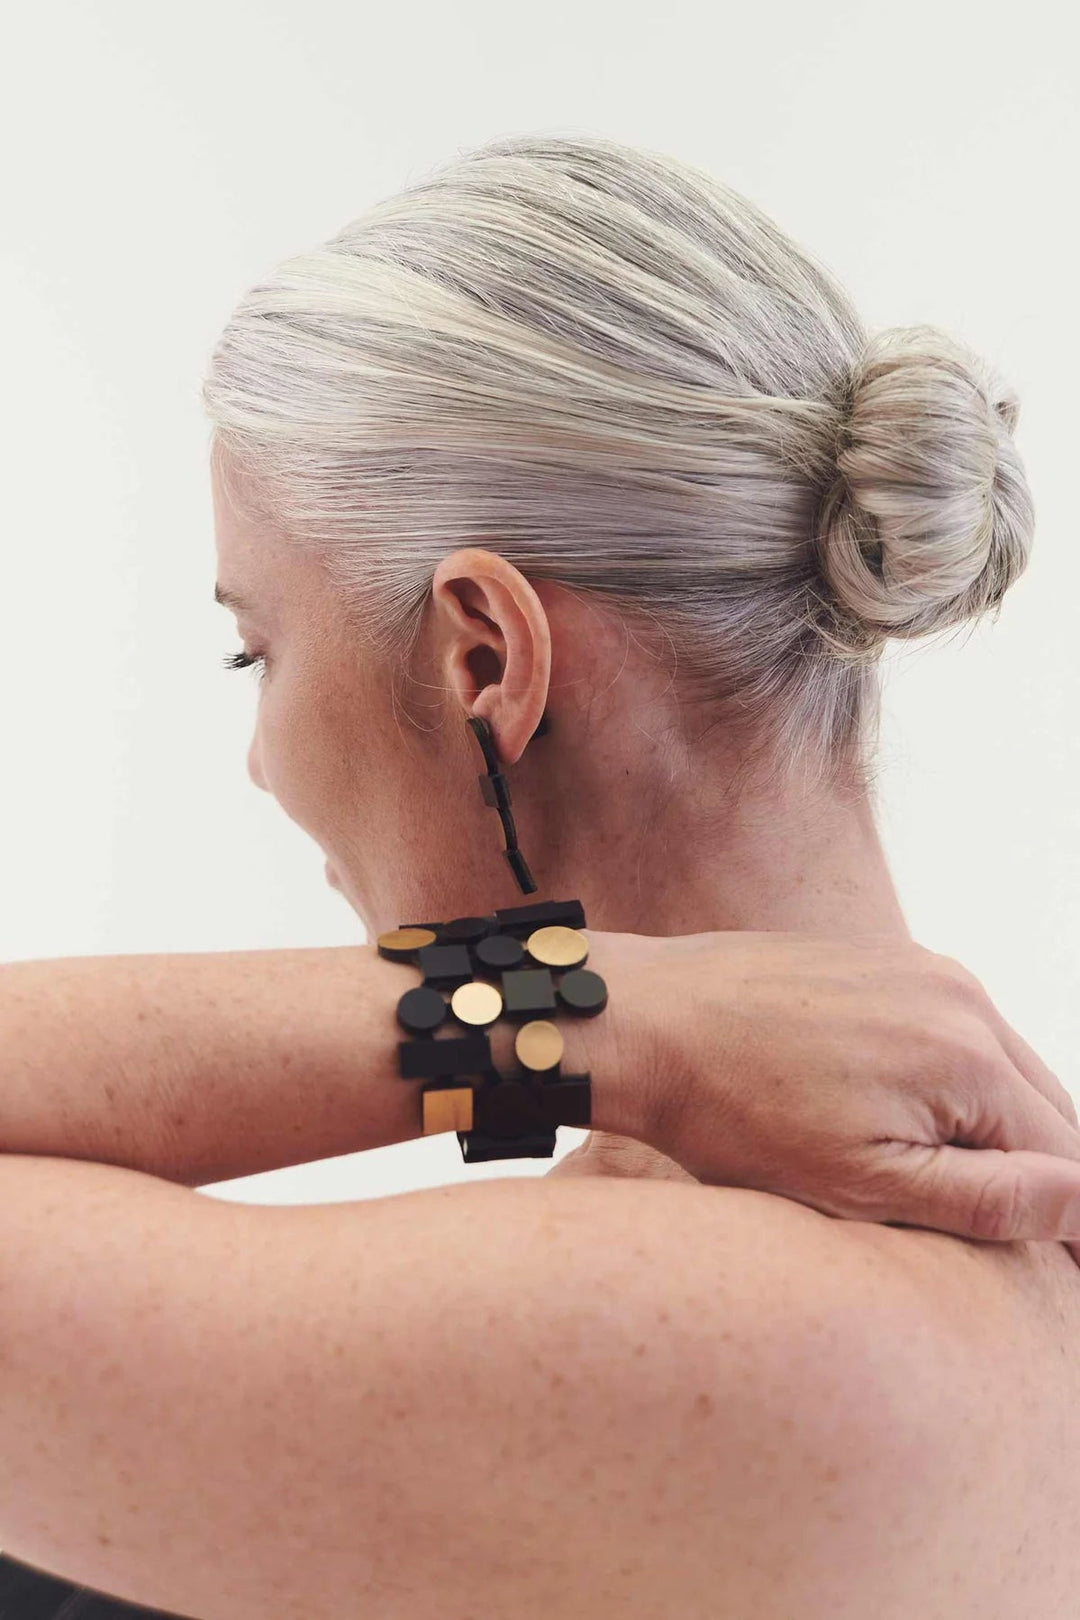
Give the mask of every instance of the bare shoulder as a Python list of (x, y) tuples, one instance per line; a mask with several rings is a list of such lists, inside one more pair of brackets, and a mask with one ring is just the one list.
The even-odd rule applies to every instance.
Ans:
[[(637, 1194), (667, 1252), (654, 1277), (659, 1297), (697, 1323), (690, 1361), (698, 1381), (738, 1393), (722, 1440), (736, 1472), (722, 1481), (707, 1452), (707, 1424), (687, 1455), (684, 1483), (699, 1478), (700, 1502), (683, 1510), (701, 1525), (708, 1496), (724, 1502), (733, 1541), (724, 1592), (735, 1612), (889, 1616), (922, 1613), (1072, 1620), (1080, 1567), (1080, 1271), (1063, 1244), (973, 1243), (932, 1231), (835, 1219), (794, 1201), (746, 1189), (707, 1186), (673, 1175), (645, 1149), (639, 1170), (619, 1139), (601, 1140), (568, 1171), (610, 1189), (614, 1212)], [(693, 1549), (678, 1548), (678, 1568), (692, 1569)]]
[[(824, 1218), (757, 1194), (714, 1196), (688, 1183), (519, 1178), (482, 1181), (345, 1205), (259, 1206), (220, 1201), (137, 1172), (81, 1161), (0, 1155), (4, 1231), (0, 1326), (0, 1520), (8, 1555), (141, 1605), (218, 1620), (262, 1620), (268, 1613), (317, 1620), (372, 1607), (388, 1620), (474, 1613), (478, 1588), (491, 1613), (576, 1620), (613, 1610), (625, 1616), (790, 1613), (803, 1556), (821, 1560), (845, 1510), (866, 1516), (883, 1412), (896, 1384), (880, 1345), (902, 1336), (868, 1330), (868, 1303), (888, 1311), (877, 1258), (812, 1255), (791, 1222), (825, 1226)], [(797, 1604), (805, 1620), (837, 1612), (828, 1583), (820, 1606)], [(773, 1609), (747, 1601), (764, 1567)], [(897, 1492), (881, 1487), (879, 1517), (891, 1520)], [(776, 1521), (777, 1502), (796, 1519), (797, 1533)]]
[(657, 1616), (899, 1620), (939, 1611), (954, 1620), (1071, 1620), (1080, 1567), (1076, 1425), (1051, 1401), (1014, 1384), (1018, 1362), (1029, 1353), (1034, 1383), (1053, 1385), (1046, 1333), (1005, 1352), (999, 1338), (1024, 1308), (996, 1308), (989, 1284), (976, 1278), (946, 1310), (945, 1272), (864, 1228), (763, 1193), (660, 1179), (518, 1178), (483, 1181), (346, 1205), (255, 1206), (222, 1202), (138, 1173), (93, 1163), (0, 1155), (5, 1234), (0, 1271), (0, 1445), (7, 1465), (0, 1486), (5, 1553), (134, 1602), (212, 1620), (262, 1620), (269, 1614), (320, 1620), (372, 1608), (387, 1620), (428, 1620), (485, 1609), (522, 1620)]
[[(959, 1620), (968, 1615), (1073, 1620), (1080, 1565), (1080, 1272), (1063, 1244), (970, 1242), (932, 1231), (834, 1219), (793, 1201), (745, 1189), (662, 1183), (672, 1253), (692, 1255), (699, 1286), (715, 1281), (699, 1300), (699, 1354), (706, 1356), (710, 1337), (727, 1339), (742, 1364), (725, 1368), (726, 1388), (743, 1388), (747, 1398), (725, 1435), (745, 1470), (742, 1502), (753, 1562), (798, 1569), (797, 1582), (776, 1607), (750, 1607), (757, 1587), (735, 1587), (749, 1614), (812, 1614), (900, 1616), (939, 1611)], [(796, 1600), (805, 1581), (813, 1581), (814, 1601)], [(844, 1578), (824, 1602), (835, 1566)]]

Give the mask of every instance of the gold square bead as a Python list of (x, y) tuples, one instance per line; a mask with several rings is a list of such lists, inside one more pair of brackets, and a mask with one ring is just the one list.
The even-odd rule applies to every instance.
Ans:
[(431, 1089), (422, 1091), (423, 1135), (438, 1134), (450, 1131), (472, 1130), (473, 1126), (473, 1087), (457, 1087), (450, 1089)]

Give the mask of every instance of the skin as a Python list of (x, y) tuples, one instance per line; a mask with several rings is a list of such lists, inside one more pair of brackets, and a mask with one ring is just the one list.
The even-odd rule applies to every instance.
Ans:
[[(261, 660), (256, 718), (247, 761), (250, 778), (314, 839), (327, 857), (327, 878), (355, 910), (370, 937), (404, 922), (463, 915), (520, 898), (504, 859), (501, 826), (476, 787), (483, 761), (465, 716), (477, 714), (491, 723), (500, 760), (509, 773), (518, 838), (541, 896), (581, 898), (590, 928), (658, 936), (731, 929), (875, 932), (910, 940), (867, 797), (846, 781), (816, 794), (767, 787), (767, 770), (748, 775), (744, 746), (675, 694), (666, 640), (551, 581), (531, 581), (496, 551), (463, 546), (435, 568), (425, 631), (410, 669), (395, 672), (360, 642), (326, 573), (270, 521), (251, 518), (259, 496), (227, 456), (216, 452), (211, 469), (219, 586), (251, 604), (235, 618), (246, 653)], [(601, 1173), (694, 1180), (670, 1159), (632, 1139), (593, 1132), (551, 1174)], [(551, 731), (530, 741), (546, 710)], [(433, 791), (446, 813), (430, 815)], [(729, 791), (740, 772), (738, 804)]]
[[(212, 475), (219, 581), (254, 604), (235, 621), (248, 653), (265, 655), (248, 773), (325, 852), (343, 893), (372, 935), (419, 915), (461, 915), (485, 897), (517, 893), (505, 867), (499, 823), (475, 787), (484, 763), (465, 717), (476, 713), (491, 723), (500, 760), (510, 775), (518, 838), (542, 894), (581, 896), (591, 927), (630, 933), (693, 933), (712, 928), (797, 928), (819, 932), (880, 932), (910, 938), (866, 797), (743, 789), (737, 809), (725, 805), (725, 786), (744, 759), (708, 721), (680, 706), (666, 667), (628, 635), (626, 624), (554, 582), (530, 582), (498, 552), (460, 547), (437, 564), (423, 645), (412, 669), (396, 679), (351, 633), (331, 581), (270, 524), (247, 521), (226, 497), (217, 461)], [(552, 734), (528, 742), (546, 709)], [(446, 815), (429, 814), (432, 790), (444, 801)], [(627, 778), (634, 792), (614, 791)]]
[[(235, 621), (247, 653), (264, 656), (248, 773), (324, 851), (337, 886), (372, 936), (402, 922), (470, 913), (480, 904), (512, 904), (520, 896), (504, 862), (501, 827), (477, 789), (483, 759), (465, 717), (476, 714), (491, 722), (501, 764), (509, 772), (518, 837), (541, 895), (581, 897), (590, 928), (661, 935), (728, 929), (875, 932), (910, 939), (867, 798), (846, 785), (817, 795), (771, 790), (745, 777), (734, 805), (729, 786), (747, 761), (731, 738), (677, 696), (663, 655), (621, 619), (554, 582), (529, 580), (493, 550), (463, 547), (444, 557), (435, 570), (423, 640), (410, 670), (398, 674), (372, 655), (345, 620), (333, 582), (271, 524), (246, 517), (228, 491), (245, 488), (232, 468), (225, 483), (218, 458), (212, 472), (219, 583), (252, 603)], [(529, 741), (546, 709), (551, 733)], [(430, 815), (433, 793), (444, 813)]]
[[(482, 803), (475, 779), (483, 764), (465, 716), (485, 716), (510, 779), (519, 841), (542, 896), (579, 897), (595, 929), (663, 935), (733, 928), (910, 937), (868, 800), (851, 782), (815, 793), (769, 788), (767, 768), (754, 773), (741, 741), (676, 694), (665, 640), (550, 581), (530, 581), (495, 550), (466, 545), (436, 566), (418, 654), (407, 672), (393, 672), (362, 645), (344, 618), (333, 583), (271, 523), (244, 516), (242, 479), (216, 462), (212, 476), (219, 583), (251, 600), (236, 622), (246, 651), (267, 658), (248, 757), (249, 775), (322, 848), (337, 886), (371, 936), (403, 922), (458, 915), (516, 901), (496, 815)], [(686, 1199), (705, 1198), (747, 1259), (747, 1290), (761, 1273), (755, 1234), (771, 1232), (767, 1253), (787, 1255), (799, 1277), (834, 1278), (871, 1257), (898, 1309), (880, 1353), (923, 1342), (910, 1328), (915, 1298), (945, 1338), (899, 1378), (904, 1389), (938, 1392), (942, 1409), (927, 1423), (925, 1477), (957, 1470), (933, 1511), (934, 1568), (922, 1553), (919, 1613), (1066, 1619), (1080, 1578), (1080, 1506), (1075, 1459), (1080, 1450), (1080, 1288), (1075, 1265), (1060, 1243), (970, 1243), (935, 1231), (809, 1218), (802, 1205), (741, 1188), (685, 1189)], [(550, 1173), (694, 1180), (642, 1143), (594, 1134)], [(867, 1541), (881, 1514), (870, 1525), (836, 1523), (831, 1566), (850, 1572), (844, 1593), (860, 1613), (860, 1592), (878, 1593)], [(748, 1378), (771, 1343), (783, 1378), (786, 1339), (759, 1341), (748, 1333)], [(953, 1591), (958, 1568), (986, 1573), (987, 1593)], [(955, 1392), (947, 1395), (939, 1346), (956, 1355)], [(862, 1282), (850, 1290), (851, 1321), (862, 1319)], [(886, 1458), (896, 1438), (891, 1430), (869, 1448)], [(769, 1522), (771, 1496), (763, 1476), (762, 1524)], [(551, 732), (531, 740), (546, 708)], [(787, 1397), (797, 1423), (805, 1403)], [(915, 1567), (904, 1548), (897, 1570)], [(787, 1530), (767, 1561), (782, 1556)], [(795, 1524), (806, 1506), (787, 1504)], [(909, 1546), (927, 1546), (921, 1529)]]
[[(498, 1178), (355, 1203), (271, 1207), (207, 1198), (152, 1174), (84, 1159), (0, 1153), (5, 1230), (0, 1275), (0, 1530), (6, 1554), (133, 1601), (211, 1620), (320, 1620), (370, 1610), (389, 1620), (478, 1615), (775, 1620), (1075, 1620), (1080, 1574), (1080, 1288), (1063, 1244), (973, 1241), (826, 1215), (793, 1199), (736, 1185), (665, 1185), (667, 1171), (614, 1141), (583, 1161), (620, 1180)], [(252, 777), (323, 847), (366, 927), (469, 909), (512, 895), (461, 719), (486, 711), (515, 775), (515, 804), (542, 893), (581, 894), (594, 927), (671, 929), (667, 942), (641, 933), (635, 951), (694, 947), (680, 928), (903, 928), (865, 804), (854, 794), (788, 804), (751, 788), (736, 812), (720, 790), (742, 763), (734, 738), (691, 718), (640, 638), (552, 586), (537, 592), (498, 554), (467, 546), (440, 562), (420, 656), (407, 677), (408, 706), (380, 700), (395, 687), (347, 626), (321, 571), (272, 529), (222, 510), (218, 567), (225, 587), (250, 593), (240, 635), (269, 661), (251, 748)], [(670, 1017), (663, 981), (639, 980), (621, 1001)], [(553, 733), (529, 742), (546, 702)], [(806, 842), (795, 870), (784, 839)]]

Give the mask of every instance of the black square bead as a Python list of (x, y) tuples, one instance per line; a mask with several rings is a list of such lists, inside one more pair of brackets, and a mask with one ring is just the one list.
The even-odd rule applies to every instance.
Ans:
[(590, 1075), (584, 1074), (542, 1081), (539, 1091), (539, 1096), (544, 1124), (553, 1127), (564, 1125), (575, 1127), (589, 1127), (591, 1123), (591, 1092)]
[(474, 1091), (473, 1116), (475, 1128), (486, 1134), (498, 1138), (518, 1137), (549, 1128), (553, 1122), (544, 1118), (535, 1083), (527, 1079), (505, 1078), (492, 1085), (486, 1085)]
[(555, 984), (549, 968), (527, 968), (503, 972), (501, 980), (505, 1015), (509, 1018), (526, 1018), (556, 1010)]
[(468, 949), (463, 943), (434, 944), (421, 947), (417, 953), (417, 962), (427, 984), (438, 989), (450, 989), (469, 982), (473, 976), (473, 968)]
[(497, 908), (494, 914), (500, 930), (517, 935), (526, 935), (543, 926), (560, 925), (572, 928), (582, 928), (586, 926), (584, 910), (580, 900), (536, 902), (514, 908)]
[(399, 1073), (403, 1079), (436, 1078), (460, 1075), (483, 1075), (494, 1065), (488, 1035), (483, 1031), (468, 1035), (444, 1039), (430, 1038), (419, 1038), (398, 1043)]
[(526, 1157), (553, 1158), (556, 1144), (556, 1130), (540, 1131), (519, 1137), (507, 1138), (497, 1138), (477, 1130), (456, 1132), (462, 1154), (463, 1163), (472, 1163)]
[(502, 772), (490, 775), (486, 774), (478, 775), (484, 801), (489, 807), (499, 809), (508, 809), (511, 802), (508, 780)]

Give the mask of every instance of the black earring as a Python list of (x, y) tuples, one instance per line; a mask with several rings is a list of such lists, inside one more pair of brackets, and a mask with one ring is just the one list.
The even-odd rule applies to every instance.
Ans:
[[(469, 716), (467, 722), (479, 742), (484, 758), (486, 769), (478, 778), (484, 803), (498, 810), (506, 840), (504, 854), (522, 892), (526, 894), (535, 892), (537, 887), (517, 843), (516, 829), (510, 807), (511, 798), (508, 780), (500, 770), (494, 747), (493, 733), (489, 722), (481, 717)], [(532, 737), (546, 735), (549, 729), (548, 715), (545, 711)]]

